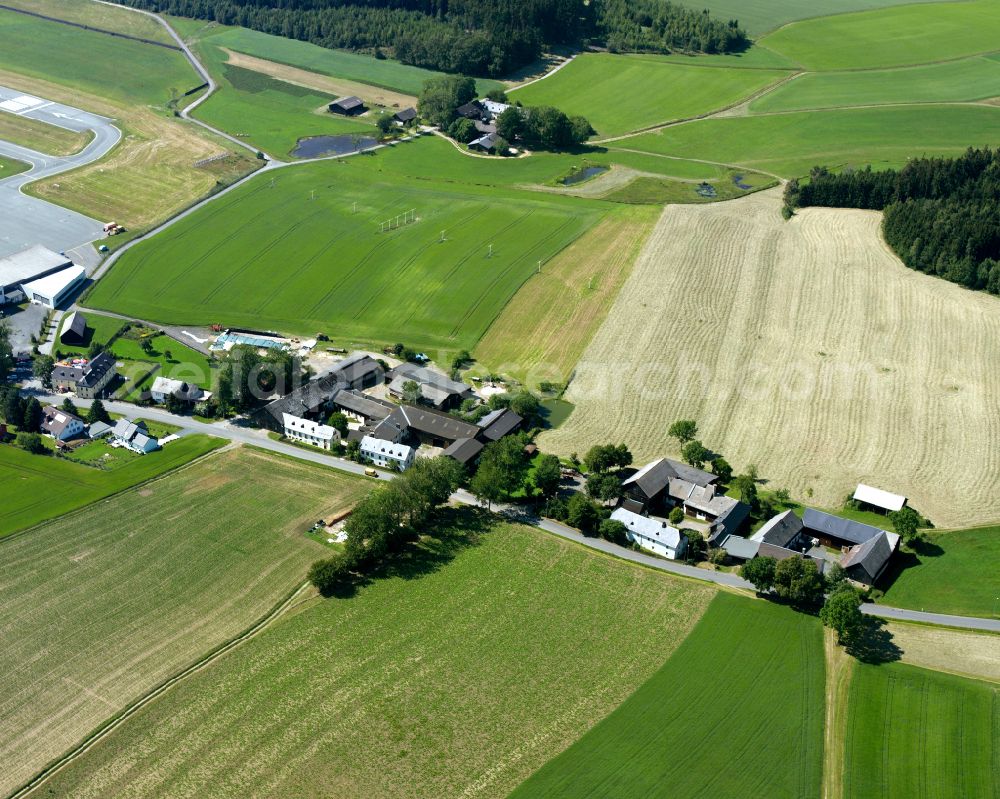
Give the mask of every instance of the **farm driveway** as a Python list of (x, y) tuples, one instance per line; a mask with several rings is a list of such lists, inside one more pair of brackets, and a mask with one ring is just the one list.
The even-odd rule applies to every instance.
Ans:
[(75, 131), (93, 131), (94, 137), (80, 153), (64, 157), (50, 156), (4, 141), (0, 141), (0, 154), (30, 164), (32, 169), (0, 181), (0, 257), (39, 243), (56, 251), (66, 251), (88, 243), (100, 237), (102, 233), (101, 223), (80, 214), (23, 193), (21, 188), (31, 182), (83, 166), (101, 158), (118, 143), (122, 134), (109, 119), (61, 104), (52, 102), (0, 85), (0, 113), (12, 113)]

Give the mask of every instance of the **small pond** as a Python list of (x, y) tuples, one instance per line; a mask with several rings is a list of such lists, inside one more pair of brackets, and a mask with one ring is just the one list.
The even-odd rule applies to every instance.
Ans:
[(754, 187), (744, 182), (744, 175), (739, 174), (732, 177), (732, 181), (736, 187), (742, 190), (748, 190)]
[(541, 401), (541, 414), (544, 420), (544, 427), (547, 429), (553, 429), (558, 427), (565, 422), (575, 407), (574, 404), (565, 400), (552, 398)]
[(576, 172), (566, 177), (561, 180), (562, 185), (573, 185), (581, 183), (605, 172), (609, 170), (607, 166), (590, 166)]
[(292, 152), (293, 157), (308, 158), (330, 155), (343, 155), (356, 152), (373, 147), (377, 144), (377, 140), (371, 137), (342, 134), (310, 137), (299, 140), (296, 147)]

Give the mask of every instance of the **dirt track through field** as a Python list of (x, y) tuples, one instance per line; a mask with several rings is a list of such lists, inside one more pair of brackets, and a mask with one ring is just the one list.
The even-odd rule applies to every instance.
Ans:
[(860, 480), (910, 497), (911, 503), (940, 526), (964, 526), (1000, 518), (1000, 301), (905, 268), (882, 242), (877, 212), (808, 208), (786, 223), (780, 217), (780, 192), (773, 190), (732, 202), (700, 206), (668, 206), (607, 318), (582, 358), (566, 397), (578, 406), (567, 423), (542, 437), (541, 446), (566, 455), (604, 441), (626, 441), (639, 461), (677, 453), (665, 430), (677, 418), (696, 418), (705, 444), (725, 455), (737, 470), (755, 462), (770, 488), (784, 487), (813, 504), (836, 507)]
[(338, 96), (355, 95), (370, 104), (404, 108), (416, 105), (416, 98), (408, 95), (371, 85), (325, 75), (248, 55), (222, 47), (227, 56), (228, 62), (234, 66), (261, 73), (285, 82)]

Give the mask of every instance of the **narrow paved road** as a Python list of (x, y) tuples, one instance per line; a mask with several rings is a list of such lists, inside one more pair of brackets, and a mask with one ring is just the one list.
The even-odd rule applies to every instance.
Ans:
[[(342, 458), (273, 440), (262, 430), (242, 426), (237, 422), (223, 421), (203, 424), (155, 407), (140, 407), (127, 403), (104, 401), (105, 407), (113, 413), (169, 424), (182, 428), (182, 434), (203, 433), (358, 475), (364, 474), (365, 466)], [(493, 505), (492, 510), (510, 519), (535, 526), (545, 531), (590, 548), (645, 566), (688, 578), (701, 580), (736, 589), (753, 590), (753, 585), (733, 573), (699, 568), (650, 556), (630, 549), (625, 549), (603, 539), (584, 536), (574, 529), (555, 521), (537, 517), (524, 507), (516, 505)], [(918, 622), (968, 629), (1000, 632), (1000, 620), (931, 613), (868, 603), (861, 607), (863, 613), (894, 620)], [(65, 397), (30, 389), (27, 393), (45, 403), (60, 404)], [(462, 504), (480, 506), (480, 502), (468, 491), (460, 488), (451, 499)], [(90, 400), (73, 399), (78, 407), (89, 408)], [(379, 470), (379, 479), (392, 480), (392, 473)]]

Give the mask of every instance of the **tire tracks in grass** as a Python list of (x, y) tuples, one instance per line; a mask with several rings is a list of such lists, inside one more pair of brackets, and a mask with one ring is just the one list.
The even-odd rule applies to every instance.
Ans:
[[(484, 302), (487, 296), (492, 294), (493, 290), (517, 265), (517, 258), (511, 260), (507, 268), (498, 274), (494, 279), (479, 295), (475, 302), (467, 310), (461, 319), (457, 322), (450, 335), (453, 339), (457, 334), (459, 329), (468, 321)], [(527, 249), (521, 257), (525, 258), (529, 255), (545, 245), (553, 239), (558, 237), (569, 227), (574, 223), (575, 219), (568, 216), (563, 223), (552, 231), (544, 238)]]
[[(415, 262), (418, 257), (441, 241), (432, 239), (425, 244), (417, 249), (393, 274), (393, 279), (398, 279), (402, 277)], [(353, 319), (358, 319), (370, 306), (378, 296), (378, 292), (374, 291), (354, 315)], [(454, 223), (453, 226), (460, 226), (472, 220), (481, 210), (488, 206), (482, 205), (478, 205), (471, 213)]]
[(258, 262), (288, 238), (295, 235), (298, 230), (323, 214), (325, 210), (321, 208), (310, 215), (301, 219), (291, 226), (284, 229), (284, 231), (228, 276), (206, 295), (202, 299), (200, 305), (205, 306), (221, 291), (242, 275), (254, 264)]

